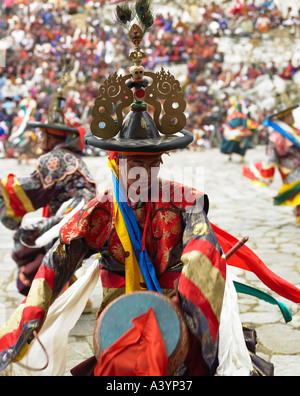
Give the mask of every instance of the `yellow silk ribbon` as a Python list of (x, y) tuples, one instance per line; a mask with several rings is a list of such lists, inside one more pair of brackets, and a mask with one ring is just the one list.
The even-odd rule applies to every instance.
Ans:
[[(140, 270), (130, 238), (122, 213), (115, 196), (114, 197), (114, 203), (115, 225), (116, 231), (120, 240), (122, 245), (125, 252), (125, 293), (129, 293), (146, 289), (144, 279)], [(119, 179), (119, 170), (115, 160), (108, 159), (108, 166), (113, 172), (116, 178)]]
[[(300, 205), (300, 192), (290, 199), (287, 200), (280, 205), (295, 206), (296, 206)], [(296, 181), (296, 182), (288, 184), (284, 184), (280, 189), (278, 192), (278, 194), (282, 194), (286, 192), (296, 186), (299, 182), (299, 180)]]

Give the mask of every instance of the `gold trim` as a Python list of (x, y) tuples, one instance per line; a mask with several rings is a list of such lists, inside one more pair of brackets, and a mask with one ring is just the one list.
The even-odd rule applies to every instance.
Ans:
[(27, 306), (23, 303), (18, 306), (11, 316), (6, 322), (0, 329), (0, 338), (1, 338), (7, 334), (10, 333), (18, 328), (19, 325), (22, 317), (23, 311), (23, 309)]
[(182, 261), (184, 265), (182, 273), (198, 287), (209, 302), (213, 311), (218, 319), (219, 321), (221, 313), (223, 297), (225, 288), (225, 279), (222, 277), (218, 268), (214, 267), (208, 257), (198, 251), (193, 251), (187, 253), (182, 256)]
[[(96, 98), (92, 112), (93, 119), (91, 123), (91, 131), (97, 138), (108, 139), (113, 138), (120, 131), (124, 117), (122, 111), (127, 107), (131, 105), (133, 101), (133, 91), (126, 86), (126, 81), (131, 78), (131, 75), (122, 76), (122, 75), (119, 76), (115, 73), (109, 76), (99, 88), (98, 97)], [(116, 108), (116, 119), (112, 116), (114, 107), (118, 102), (120, 102)]]
[[(152, 78), (152, 84), (148, 85), (147, 79), (142, 78), (138, 81), (132, 79), (131, 84), (125, 85), (132, 75), (120, 76), (116, 74), (110, 75), (104, 83), (100, 85), (98, 94), (92, 112), (93, 119), (91, 123), (91, 131), (95, 137), (107, 140), (112, 138), (118, 134), (122, 127), (124, 108), (133, 105), (140, 110), (146, 109), (146, 104), (153, 106), (155, 110), (154, 115), (154, 121), (158, 130), (165, 135), (171, 135), (180, 131), (186, 126), (186, 117), (184, 113), (186, 106), (184, 95), (179, 82), (169, 71), (167, 72), (162, 68), (159, 73), (147, 72), (143, 75)], [(146, 1), (136, 2), (136, 15), (140, 25), (134, 23), (130, 26), (127, 24), (132, 21), (132, 10), (126, 6), (117, 6), (117, 16), (118, 20), (124, 27), (128, 28), (128, 35), (135, 48), (128, 55), (133, 61), (134, 65), (143, 69), (141, 64), (146, 54), (140, 47), (142, 41), (145, 33), (153, 24), (154, 20), (150, 10), (150, 1)], [(133, 92), (137, 89), (145, 91), (145, 95), (142, 99), (136, 98), (136, 102), (133, 103), (135, 96)], [(118, 101), (119, 103), (116, 109), (116, 114), (113, 118), (113, 110)]]
[(37, 306), (41, 308), (42, 308), (46, 313), (48, 309), (50, 304), (50, 302), (52, 295), (52, 290), (50, 286), (48, 284), (45, 279), (41, 278), (38, 278), (33, 280), (26, 302), (26, 307), (31, 306)]
[[(170, 135), (180, 131), (186, 126), (186, 117), (184, 113), (186, 106), (186, 102), (184, 98), (184, 95), (179, 82), (168, 70), (167, 73), (163, 67), (160, 72), (155, 73), (149, 72), (145, 72), (144, 75), (150, 77), (153, 82), (145, 89), (146, 95), (144, 101), (155, 108), (154, 117), (154, 121), (159, 131), (166, 135)], [(162, 107), (164, 111), (164, 114), (161, 118)], [(162, 106), (160, 101), (164, 101)]]

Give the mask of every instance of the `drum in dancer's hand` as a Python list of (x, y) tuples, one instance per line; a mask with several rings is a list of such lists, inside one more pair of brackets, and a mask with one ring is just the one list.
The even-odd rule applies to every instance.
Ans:
[(115, 300), (104, 309), (97, 321), (94, 333), (94, 352), (97, 359), (116, 341), (126, 333), (133, 325), (132, 320), (144, 314), (152, 307), (162, 337), (165, 345), (168, 358), (168, 362), (167, 375), (173, 375), (184, 362), (188, 352), (189, 344), (189, 339), (187, 327), (181, 315), (179, 308), (171, 299), (156, 292), (143, 291), (123, 295)]

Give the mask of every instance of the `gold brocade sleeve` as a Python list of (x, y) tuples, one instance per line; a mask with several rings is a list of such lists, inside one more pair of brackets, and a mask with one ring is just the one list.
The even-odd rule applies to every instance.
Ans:
[(61, 292), (72, 277), (76, 270), (81, 267), (82, 263), (85, 258), (89, 256), (89, 252), (90, 250), (87, 245), (84, 238), (72, 240), (70, 244), (65, 244), (58, 241), (54, 244), (53, 248), (49, 250), (44, 259), (43, 264), (53, 272), (52, 301), (54, 301)]
[(6, 367), (11, 362), (20, 359), (26, 353), (28, 345), (32, 340), (34, 331), (40, 331), (47, 315), (48, 309), (53, 302), (60, 294), (77, 269), (81, 266), (84, 259), (88, 257), (91, 252), (83, 238), (74, 240), (68, 245), (57, 241), (46, 255), (33, 281), (27, 297), (15, 311), (9, 319), (0, 330), (0, 371)]

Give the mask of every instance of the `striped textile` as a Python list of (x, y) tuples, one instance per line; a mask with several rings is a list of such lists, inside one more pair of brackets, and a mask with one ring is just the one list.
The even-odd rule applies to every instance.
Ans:
[(180, 277), (178, 281), (177, 291), (181, 308), (185, 319), (190, 331), (198, 339), (203, 358), (210, 371), (214, 372), (217, 364), (218, 340), (218, 334), (226, 280), (226, 261), (218, 241), (204, 212), (192, 214), (188, 220), (184, 236), (184, 247), (182, 255), (183, 269)]
[(32, 334), (34, 330), (39, 330), (45, 318), (45, 316), (49, 307), (52, 294), (54, 276), (54, 272), (49, 268), (42, 264), (32, 284), (30, 293), (18, 308), (14, 315), (13, 315), (0, 330), (0, 370), (4, 370), (9, 362), (21, 360), (28, 348), (29, 343), (32, 339)]
[(284, 184), (278, 192), (277, 196), (274, 197), (274, 205), (282, 205), (295, 206), (300, 205), (300, 180), (296, 181), (296, 182), (288, 184)]
[(275, 173), (275, 168), (276, 164), (275, 163), (271, 163), (265, 164), (262, 162), (256, 162), (250, 167), (248, 167), (244, 165), (242, 168), (242, 174), (246, 177), (253, 181), (257, 180), (263, 183), (267, 183), (270, 184), (273, 180)]
[(1, 185), (3, 193), (3, 196), (6, 207), (6, 212), (7, 216), (12, 218), (16, 221), (20, 221), (26, 213), (31, 212), (35, 210), (32, 203), (26, 194), (16, 176), (10, 173), (6, 177), (1, 180)]

